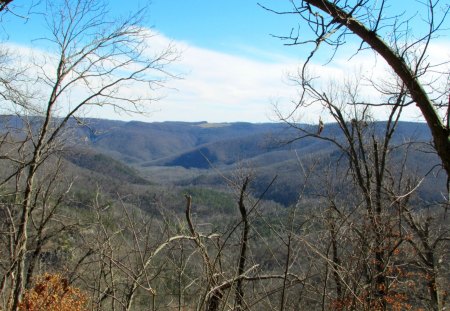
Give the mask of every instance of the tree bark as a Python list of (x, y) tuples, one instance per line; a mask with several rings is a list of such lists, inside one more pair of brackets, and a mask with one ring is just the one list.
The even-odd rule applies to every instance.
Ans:
[(13, 0), (0, 0), (0, 12), (6, 9), (7, 7)]
[[(238, 267), (238, 276), (241, 277), (244, 273), (245, 265), (247, 257), (247, 248), (249, 228), (249, 224), (247, 215), (247, 211), (244, 202), (245, 192), (249, 182), (249, 177), (246, 177), (242, 186), (240, 195), (239, 204), (239, 208), (241, 215), (242, 221), (244, 226), (243, 229), (241, 241), (241, 246)], [(240, 311), (243, 310), (244, 296), (243, 281), (240, 277), (236, 282), (235, 301), (236, 311)]]

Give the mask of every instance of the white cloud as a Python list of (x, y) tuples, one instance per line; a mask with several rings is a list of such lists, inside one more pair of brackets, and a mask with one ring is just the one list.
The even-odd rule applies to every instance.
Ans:
[[(194, 46), (186, 42), (174, 41), (158, 33), (149, 43), (149, 53), (160, 51), (171, 44), (181, 51), (181, 56), (178, 62), (169, 65), (167, 69), (173, 73), (182, 75), (183, 79), (170, 80), (163, 89), (157, 92), (165, 97), (146, 108), (149, 114), (145, 116), (133, 115), (116, 115), (113, 110), (93, 108), (87, 111), (88, 116), (104, 118), (125, 119), (135, 119), (145, 121), (163, 121), (168, 120), (226, 122), (237, 121), (266, 122), (274, 119), (272, 103), (277, 102), (288, 109), (291, 102), (297, 100), (297, 89), (286, 81), (287, 72), (296, 71), (301, 64), (295, 59), (254, 49), (255, 59), (210, 50)], [(321, 79), (317, 82), (325, 86), (328, 80), (343, 81), (348, 74), (360, 70), (365, 77), (378, 79), (386, 76), (386, 66), (381, 58), (377, 58), (371, 53), (362, 53), (350, 59), (345, 53), (336, 57), (332, 63), (326, 65), (312, 64), (311, 71)], [(444, 59), (449, 61), (449, 53), (438, 44), (430, 47), (432, 61)], [(316, 122), (321, 111), (321, 107), (313, 107), (300, 113), (304, 122)], [(24, 55), (42, 54), (44, 52), (28, 47), (9, 45)], [(376, 101), (379, 95), (370, 88), (365, 87), (361, 100)], [(128, 95), (144, 93), (141, 86), (128, 85), (125, 91)], [(407, 118), (413, 119), (421, 114), (414, 108)], [(260, 54), (265, 54), (266, 61), (261, 61)], [(251, 54), (252, 48), (247, 48), (246, 56)]]
[(153, 114), (154, 119), (179, 119), (192, 121), (196, 120), (221, 121), (268, 121), (268, 117), (271, 113), (271, 98), (287, 100), (295, 95), (295, 90), (283, 81), (286, 70), (297, 65), (293, 62), (268, 63), (200, 48), (181, 42), (175, 44), (183, 51), (180, 62), (172, 67), (176, 70), (181, 70), (184, 74), (184, 79), (169, 82), (166, 98), (156, 105), (161, 110)]
[[(149, 55), (156, 54), (171, 45), (181, 52), (181, 56), (177, 62), (171, 64), (166, 68), (169, 72), (180, 75), (183, 79), (169, 79), (164, 88), (158, 90), (154, 97), (163, 96), (161, 100), (155, 102), (146, 108), (148, 115), (120, 115), (106, 107), (91, 107), (85, 110), (85, 115), (93, 117), (119, 119), (135, 119), (149, 121), (157, 121), (174, 120), (193, 121), (206, 120), (212, 122), (234, 121), (267, 122), (272, 114), (271, 103), (272, 99), (285, 101), (295, 97), (295, 89), (283, 82), (286, 70), (296, 66), (296, 63), (287, 61), (278, 63), (262, 62), (193, 46), (185, 42), (175, 42), (161, 34), (157, 34), (149, 40)], [(48, 60), (58, 58), (54, 54), (31, 47), (8, 43), (10, 50), (20, 57), (22, 63), (33, 60), (36, 64), (43, 63), (47, 59), (45, 73), (53, 73), (56, 69)], [(125, 97), (140, 94), (144, 94), (149, 90), (143, 90), (141, 86), (130, 84), (120, 93)], [(73, 98), (67, 98), (67, 102), (76, 102), (78, 97), (84, 93), (79, 89), (72, 93)]]

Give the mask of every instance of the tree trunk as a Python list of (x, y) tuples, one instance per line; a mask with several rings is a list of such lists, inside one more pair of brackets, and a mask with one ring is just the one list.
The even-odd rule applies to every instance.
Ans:
[(396, 73), (406, 86), (412, 98), (421, 111), (431, 131), (433, 138), (434, 146), (442, 162), (443, 166), (447, 173), (450, 177), (450, 133), (449, 128), (445, 126), (434, 107), (433, 103), (420, 83), (417, 78), (405, 62), (403, 58), (395, 53), (376, 33), (367, 28), (361, 23), (336, 5), (327, 0), (305, 0), (305, 2), (318, 8), (333, 17), (334, 21), (346, 27), (351, 31), (358, 36), (374, 50), (382, 56), (388, 64)]
[(6, 9), (7, 7), (13, 0), (0, 0), (0, 12)]

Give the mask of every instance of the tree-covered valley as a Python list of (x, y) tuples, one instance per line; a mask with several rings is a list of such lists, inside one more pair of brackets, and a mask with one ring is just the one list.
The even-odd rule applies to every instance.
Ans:
[[(248, 123), (167, 122), (159, 123), (127, 122), (96, 119), (73, 119), (61, 133), (61, 141), (38, 170), (29, 231), (30, 247), (26, 260), (29, 282), (46, 273), (61, 274), (70, 285), (80, 289), (91, 309), (147, 310), (211, 308), (217, 295), (227, 293), (231, 297), (219, 299), (231, 307), (239, 284), (246, 303), (265, 310), (277, 309), (282, 302), (285, 309), (309, 308), (317, 310), (322, 303), (321, 285), (334, 282), (326, 265), (335, 265), (334, 277), (346, 277), (341, 290), (352, 298), (353, 290), (364, 296), (365, 273), (370, 255), (370, 234), (359, 236), (357, 232), (372, 224), (364, 222), (365, 214), (361, 207), (363, 197), (353, 179), (345, 152), (326, 139), (331, 138), (345, 146), (345, 137), (337, 124), (326, 124), (320, 137), (295, 140), (299, 132), (281, 123), (254, 124)], [(395, 288), (390, 294), (396, 308), (430, 304), (426, 298), (428, 266), (421, 262), (420, 252), (426, 252), (426, 242), (433, 243), (433, 254), (436, 258), (435, 277), (443, 296), (448, 283), (448, 225), (445, 207), (445, 176), (438, 166), (440, 160), (430, 149), (430, 135), (425, 123), (399, 122), (390, 141), (386, 164), (390, 176), (380, 192), (388, 206), (380, 217), (384, 227), (383, 242), (389, 249), (389, 283)], [(30, 142), (22, 142), (26, 132), (42, 127), (43, 118), (3, 115), (2, 119), (2, 152), (11, 156), (25, 154)], [(12, 212), (14, 188), (18, 187), (17, 164), (2, 166), (3, 192), (2, 200), (3, 212)], [(376, 137), (382, 142), (388, 122), (363, 124), (368, 139)], [(331, 291), (326, 305), (341, 303)], [(300, 125), (306, 130), (317, 132), (317, 125)], [(3, 214), (6, 230), (10, 214)], [(423, 292), (424, 298), (416, 298), (416, 292)]]
[[(450, 177), (449, 57), (444, 51), (450, 6), (441, 0), (417, 1), (403, 8), (391, 0), (315, 0), (285, 1), (289, 6), (276, 8), (257, 2), (258, 9), (281, 18), (295, 18), (295, 25), (287, 35), (271, 35), (301, 53), (292, 72), (286, 73), (286, 83), (296, 91), (293, 100), (283, 95), (272, 100), (274, 122), (156, 122), (122, 121), (132, 116), (147, 117), (147, 108), (159, 103), (178, 103), (181, 114), (197, 104), (190, 96), (201, 93), (198, 99), (215, 95), (219, 115), (227, 107), (222, 99), (236, 99), (242, 110), (233, 111), (239, 120), (248, 106), (238, 96), (260, 93), (247, 84), (250, 78), (273, 90), (265, 79), (277, 65), (266, 60), (246, 59), (190, 46), (187, 42), (166, 40), (146, 22), (151, 4), (124, 11), (123, 2), (94, 0), (32, 1), (0, 1), (0, 13), (3, 35), (0, 45), (0, 311), (215, 310), (361, 310), (368, 311), (425, 310), (442, 311), (450, 308), (450, 242), (449, 201)], [(199, 84), (189, 82), (188, 65), (176, 65), (184, 55), (193, 52), (206, 80)], [(254, 73), (234, 76), (225, 83), (217, 83), (217, 71), (226, 71), (233, 61)], [(175, 101), (166, 101), (164, 90), (177, 90), (172, 81), (186, 80), (190, 88)], [(18, 34), (7, 27), (12, 18), (23, 22), (12, 24), (28, 31)], [(362, 57), (361, 68), (349, 68), (353, 58)], [(16, 43), (28, 36), (32, 37), (26, 46)], [(255, 54), (273, 57), (271, 51), (260, 51)], [(253, 96), (248, 107), (257, 107)], [(123, 120), (108, 119), (112, 115)]]

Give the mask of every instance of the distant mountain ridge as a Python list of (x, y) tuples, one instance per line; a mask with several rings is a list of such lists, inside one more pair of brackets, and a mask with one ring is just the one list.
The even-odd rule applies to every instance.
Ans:
[[(253, 135), (258, 135), (270, 133), (272, 131), (281, 129), (282, 125), (240, 123), (220, 124), (216, 126), (207, 122), (197, 123), (173, 122), (154, 123), (132, 122), (128, 122), (119, 127), (112, 128), (108, 132), (98, 136), (92, 144), (94, 148), (98, 148), (107, 152), (111, 152), (122, 159), (131, 163), (150, 163), (153, 161), (162, 161), (191, 151), (199, 148), (206, 152), (205, 146), (215, 143), (244, 138)], [(99, 121), (93, 121), (90, 126), (95, 129)], [(184, 165), (175, 160), (174, 165), (180, 164)]]
[[(89, 131), (81, 129), (87, 139), (91, 130), (97, 133), (94, 140), (89, 140), (90, 146), (97, 150), (108, 153), (114, 157), (127, 163), (146, 167), (151, 166), (179, 166), (187, 168), (199, 168), (206, 169), (213, 165), (230, 165), (243, 160), (255, 158), (272, 153), (279, 153), (285, 151), (300, 150), (304, 153), (322, 152), (333, 147), (330, 143), (312, 138), (306, 138), (298, 141), (294, 139), (299, 135), (297, 131), (280, 123), (222, 123), (218, 124), (203, 122), (165, 122), (157, 123), (131, 122), (115, 123), (113, 127), (107, 130), (103, 120), (95, 119), (89, 119)], [(431, 140), (430, 133), (426, 124), (410, 122), (399, 122), (394, 138), (394, 144), (412, 140), (416, 141), (427, 142)], [(335, 124), (327, 124), (323, 135), (334, 136), (337, 140), (342, 139), (342, 135)], [(376, 126), (381, 131), (386, 123), (377, 121)]]
[[(305, 181), (302, 176), (300, 165), (308, 165), (317, 160), (316, 169), (321, 170), (331, 161), (337, 161), (341, 156), (334, 145), (326, 141), (313, 138), (306, 138), (295, 142), (299, 134), (296, 130), (279, 123), (254, 124), (250, 123), (228, 123), (214, 124), (203, 122), (165, 122), (159, 123), (123, 122), (97, 136), (95, 141), (89, 141), (90, 147), (131, 166), (152, 182), (165, 183), (167, 179), (173, 184), (185, 187), (192, 185), (202, 187), (227, 187), (227, 183), (234, 178), (236, 172), (242, 169), (250, 169), (254, 175), (253, 190), (261, 194), (276, 175), (276, 181), (264, 197), (287, 206), (296, 203), (300, 190)], [(399, 122), (392, 142), (399, 145), (409, 141), (429, 142), (431, 138), (427, 125), (422, 123)], [(412, 170), (424, 174), (440, 161), (435, 155), (422, 152), (414, 152), (410, 157), (409, 166)], [(322, 134), (342, 141), (343, 138), (337, 124), (326, 124)], [(434, 199), (428, 195), (437, 191), (427, 191), (427, 186), (430, 190), (434, 185), (423, 183), (423, 198)], [(104, 128), (102, 120), (91, 120), (90, 128)], [(386, 122), (376, 122), (375, 133), (382, 133)], [(166, 178), (175, 173), (174, 168), (179, 175), (175, 178)], [(311, 129), (315, 131), (316, 125), (310, 125)], [(305, 192), (314, 190), (306, 187)]]
[[(306, 138), (296, 141), (299, 132), (280, 123), (266, 123), (256, 124), (240, 122), (235, 123), (179, 122), (161, 122), (149, 123), (133, 121), (129, 122), (98, 119), (83, 119), (83, 125), (79, 125), (74, 119), (70, 121), (72, 144), (65, 158), (75, 165), (100, 174), (135, 184), (160, 183), (180, 186), (225, 187), (239, 169), (250, 169), (255, 176), (253, 186), (257, 193), (262, 193), (272, 179), (277, 176), (276, 182), (266, 194), (266, 198), (288, 205), (295, 203), (300, 187), (304, 181), (301, 176), (301, 166), (316, 161), (316, 168), (320, 170), (332, 161), (336, 161), (341, 156), (334, 145), (326, 141), (313, 138)], [(422, 123), (400, 122), (393, 139), (393, 143), (400, 144), (410, 141), (430, 142), (431, 138), (427, 125)], [(426, 172), (440, 162), (435, 155), (422, 152), (413, 152), (408, 163), (411, 169)], [(322, 134), (340, 140), (344, 139), (336, 124), (326, 124)], [(3, 130), (13, 125), (18, 129), (21, 125), (20, 118), (12, 116), (1, 116)], [(376, 132), (381, 133), (386, 124), (382, 122), (375, 122)], [(318, 125), (302, 125), (314, 131)], [(33, 122), (39, 123), (39, 118), (34, 118)]]
[[(75, 136), (73, 140), (76, 144), (106, 153), (116, 159), (132, 165), (147, 166), (157, 165), (168, 166), (181, 166), (187, 168), (207, 168), (205, 163), (199, 157), (209, 159), (209, 163), (229, 165), (238, 161), (260, 156), (266, 153), (297, 149), (310, 153), (328, 148), (328, 143), (311, 138), (295, 141), (299, 132), (281, 123), (250, 123), (240, 122), (232, 123), (178, 122), (174, 121), (149, 123), (135, 121), (131, 122), (88, 118), (83, 120), (83, 125), (79, 125), (75, 120), (70, 120), (69, 127), (75, 128)], [(424, 141), (430, 141), (431, 137), (427, 125), (423, 123), (407, 122), (399, 122), (393, 141), (400, 142), (407, 140)], [(25, 125), (20, 116), (0, 116), (3, 128), (19, 128)], [(337, 124), (326, 124), (323, 135), (341, 137)], [(376, 122), (375, 126), (381, 130), (384, 126), (385, 122)], [(31, 123), (39, 123), (39, 117), (30, 117)], [(309, 125), (313, 130), (315, 126)], [(288, 141), (294, 141), (287, 145)]]

